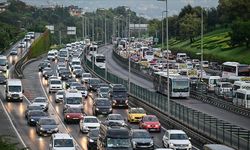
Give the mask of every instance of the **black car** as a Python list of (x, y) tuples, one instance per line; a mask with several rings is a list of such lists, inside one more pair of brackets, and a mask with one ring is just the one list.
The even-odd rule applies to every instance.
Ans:
[(94, 129), (90, 130), (87, 136), (88, 140), (87, 139), (87, 144), (88, 150), (96, 150), (97, 148), (97, 140), (99, 136), (99, 129)]
[(6, 84), (7, 79), (3, 73), (0, 73), (0, 84)]
[(57, 126), (57, 125), (56, 121), (52, 118), (51, 118), (45, 117), (47, 118), (42, 118), (37, 122), (36, 127), (36, 131), (39, 136), (44, 135), (49, 135), (55, 133), (57, 133), (59, 130)]
[(106, 114), (111, 114), (112, 112), (112, 105), (109, 99), (107, 98), (96, 98), (93, 105), (93, 111), (94, 115), (98, 116), (99, 114), (108, 115)]
[(84, 73), (84, 71), (79, 69), (74, 71), (75, 78), (81, 78), (82, 77), (82, 73)]
[(34, 111), (30, 111), (27, 115), (27, 121), (28, 125), (35, 126), (36, 124), (39, 120), (40, 119), (44, 117), (47, 117), (48, 115), (48, 114), (41, 110), (32, 110)]
[(131, 138), (132, 145), (134, 150), (141, 149), (145, 150), (145, 149), (149, 150), (153, 150), (154, 148), (154, 141), (150, 134), (147, 130), (141, 129), (133, 129), (132, 131), (131, 129), (131, 134), (132, 140)]
[(88, 82), (88, 90), (94, 90), (95, 91), (99, 88), (101, 81), (99, 78), (90, 78)]
[(51, 71), (46, 71), (44, 74), (44, 79), (48, 80), (49, 78), (50, 77), (54, 75), (54, 74), (53, 70), (49, 70)]
[(97, 94), (98, 96), (102, 98), (108, 98), (109, 91), (109, 87), (100, 87), (99, 89), (98, 87)]
[(17, 55), (18, 53), (18, 52), (17, 48), (13, 48), (10, 52), (10, 55)]
[(39, 110), (44, 111), (44, 108), (39, 104), (32, 104), (28, 105), (26, 110), (25, 113), (25, 117), (27, 120), (28, 115), (30, 111)]
[(72, 79), (68, 79), (66, 82), (66, 89), (68, 89), (70, 87), (71, 83), (77, 82), (78, 81), (74, 78), (70, 78)]
[(50, 67), (50, 63), (44, 61), (42, 62), (38, 65), (38, 68), (41, 73), (42, 72), (44, 68), (49, 67)]
[(59, 76), (61, 77), (61, 80), (69, 80), (67, 79), (72, 78), (72, 76), (71, 72), (67, 69), (64, 69), (59, 72)]

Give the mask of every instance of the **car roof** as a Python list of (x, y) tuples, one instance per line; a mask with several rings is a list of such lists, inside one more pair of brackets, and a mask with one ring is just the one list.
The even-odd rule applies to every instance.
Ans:
[(56, 133), (51, 136), (55, 139), (72, 139), (73, 141), (73, 139), (69, 134), (65, 133)]
[(99, 119), (95, 116), (84, 116), (84, 120), (86, 118), (92, 118)]
[(167, 130), (169, 134), (187, 134), (182, 130)]

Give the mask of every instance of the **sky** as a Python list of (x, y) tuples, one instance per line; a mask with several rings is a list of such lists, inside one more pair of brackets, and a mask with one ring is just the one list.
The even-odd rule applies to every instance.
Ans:
[[(74, 5), (84, 9), (84, 11), (86, 11), (90, 12), (94, 11), (98, 8), (115, 8), (119, 6), (126, 6), (130, 8), (132, 10), (139, 14), (139, 15), (149, 19), (156, 18), (161, 18), (162, 12), (166, 10), (166, 3), (165, 1), (153, 0), (23, 0), (22, 1), (28, 3), (26, 4), (34, 5), (40, 7), (40, 6), (57, 5), (61, 5), (65, 6)], [(176, 14), (178, 14), (183, 7), (188, 4), (190, 4), (193, 6), (213, 7), (217, 7), (218, 5), (218, 0), (168, 0), (168, 8), (169, 14), (170, 16)]]

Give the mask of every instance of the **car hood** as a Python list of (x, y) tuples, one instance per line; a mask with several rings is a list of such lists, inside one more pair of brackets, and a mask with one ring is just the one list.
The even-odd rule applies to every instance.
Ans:
[(100, 124), (98, 123), (84, 123), (83, 125), (87, 127), (100, 127)]
[(97, 105), (96, 107), (100, 109), (109, 109), (113, 107), (110, 105), (109, 106)]
[(150, 125), (159, 125), (161, 123), (157, 122), (145, 122), (145, 124)]
[(116, 122), (122, 124), (126, 123), (123, 121), (125, 120), (109, 120), (109, 122)]
[(188, 140), (170, 140), (169, 142), (173, 144), (179, 144), (186, 145), (190, 144), (190, 141)]
[(149, 143), (153, 140), (152, 139), (148, 138), (134, 138), (133, 137), (132, 142), (143, 143)]
[(146, 115), (147, 114), (130, 114), (130, 116), (135, 117), (142, 117)]

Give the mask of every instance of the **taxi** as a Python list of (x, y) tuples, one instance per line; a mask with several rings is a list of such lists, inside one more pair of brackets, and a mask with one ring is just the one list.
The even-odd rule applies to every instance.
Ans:
[(146, 113), (144, 109), (142, 108), (131, 108), (128, 113), (128, 122), (139, 122), (142, 118), (142, 117), (146, 115)]

